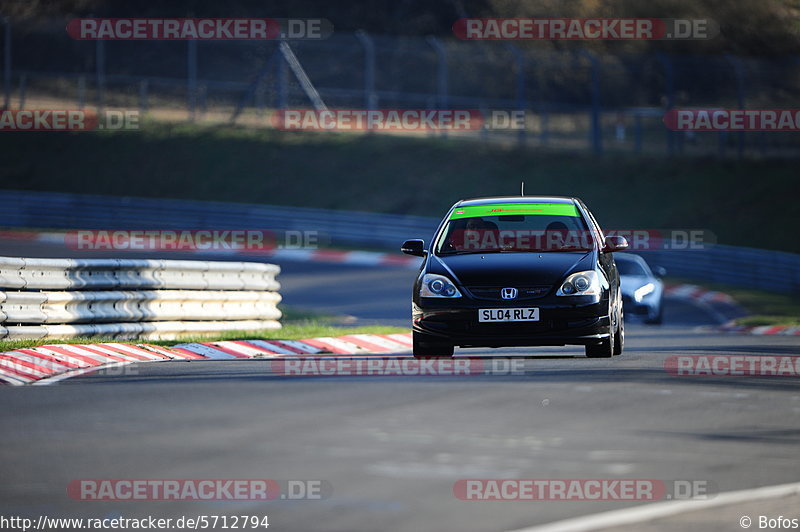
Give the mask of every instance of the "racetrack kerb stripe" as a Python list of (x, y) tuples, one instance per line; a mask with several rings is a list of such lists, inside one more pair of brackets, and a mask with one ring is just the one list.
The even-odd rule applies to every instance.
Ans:
[(408, 350), (411, 345), (411, 333), (378, 335), (365, 334), (312, 338), (300, 340), (242, 340), (180, 344), (170, 347), (147, 344), (130, 344), (117, 342), (92, 344), (66, 344), (48, 345), (0, 353), (0, 384), (20, 385), (37, 383), (49, 384), (110, 366), (156, 362), (207, 360), (225, 360), (262, 358), (279, 358), (289, 356), (320, 356), (385, 354), (391, 352)]

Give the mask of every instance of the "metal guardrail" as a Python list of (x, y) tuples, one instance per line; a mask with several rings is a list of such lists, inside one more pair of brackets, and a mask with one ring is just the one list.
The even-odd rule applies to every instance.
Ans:
[[(409, 238), (423, 238), (429, 242), (439, 222), (437, 218), (282, 206), (197, 201), (0, 190), (0, 226), (57, 229), (251, 229), (317, 231), (333, 245), (356, 247), (361, 246), (397, 250), (402, 242)], [(679, 249), (639, 251), (651, 265), (663, 266), (673, 275), (695, 280), (725, 283), (743, 287), (782, 292), (800, 293), (800, 254), (723, 245), (716, 245), (707, 249)]]
[(92, 336), (98, 335), (129, 338), (173, 338), (186, 334), (209, 334), (223, 331), (273, 329), (280, 328), (279, 283), (274, 279), (281, 269), (277, 265), (258, 263), (169, 260), (83, 259), (36, 259), (0, 257), (0, 288), (7, 290), (0, 292), (0, 338), (26, 338)]
[(721, 245), (716, 245), (707, 249), (697, 250), (653, 250), (637, 252), (643, 256), (651, 266), (662, 266), (667, 270), (668, 274), (694, 280), (722, 283), (742, 287), (785, 293), (800, 294), (800, 255), (785, 252)]
[(279, 290), (279, 285), (275, 279), (280, 270), (277, 265), (258, 263), (175, 260), (85, 259), (49, 259), (0, 257), (0, 287), (15, 289), (66, 289), (73, 290), (96, 289), (184, 289), (207, 290)]
[(49, 324), (78, 323), (158, 321), (204, 321), (252, 319), (263, 319), (278, 320), (281, 315), (275, 305), (282, 299), (277, 292), (246, 291), (164, 290), (156, 291), (20, 292), (0, 292), (0, 321), (6, 323)]
[(275, 231), (318, 231), (322, 239), (333, 245), (375, 247), (395, 249), (410, 235), (431, 238), (438, 224), (439, 219), (426, 217), (256, 204), (198, 201), (60, 193), (0, 190), (0, 226), (57, 229), (125, 229), (263, 229)]

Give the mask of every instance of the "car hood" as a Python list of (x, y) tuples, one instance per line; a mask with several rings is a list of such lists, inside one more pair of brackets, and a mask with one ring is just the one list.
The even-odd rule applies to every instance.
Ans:
[(507, 284), (552, 285), (562, 282), (566, 275), (574, 271), (588, 270), (594, 267), (594, 251), (583, 252), (516, 252), (454, 255), (446, 256), (432, 256), (428, 271), (453, 277), (455, 282), (464, 285), (498, 285)]

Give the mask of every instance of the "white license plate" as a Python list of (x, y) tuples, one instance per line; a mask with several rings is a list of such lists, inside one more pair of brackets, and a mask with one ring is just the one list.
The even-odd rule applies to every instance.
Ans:
[(479, 322), (511, 322), (534, 321), (539, 321), (539, 308), (496, 308), (494, 309), (479, 309)]

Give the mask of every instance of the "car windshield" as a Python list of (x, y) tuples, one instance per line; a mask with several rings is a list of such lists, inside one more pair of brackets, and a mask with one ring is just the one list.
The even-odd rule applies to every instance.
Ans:
[(530, 203), (469, 206), (455, 209), (440, 234), (435, 247), (435, 253), (442, 255), (474, 253), (568, 251), (585, 251), (593, 248), (594, 237), (574, 204), (538, 204)]
[(615, 261), (620, 275), (635, 276), (649, 276), (649, 273), (642, 264), (635, 260), (617, 258)]

